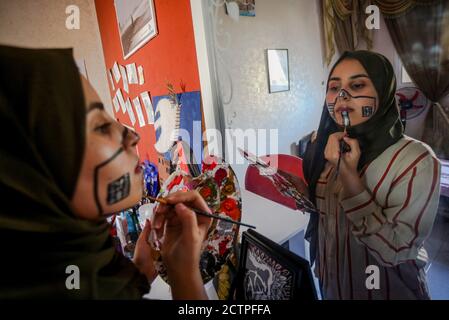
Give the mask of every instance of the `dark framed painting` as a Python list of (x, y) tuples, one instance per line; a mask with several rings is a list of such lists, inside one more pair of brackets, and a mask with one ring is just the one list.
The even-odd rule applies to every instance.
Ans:
[(290, 90), (289, 70), (288, 49), (267, 49), (266, 52), (267, 59), (268, 79), (269, 93), (281, 92)]
[(240, 253), (238, 273), (236, 279), (236, 289), (235, 298), (238, 300), (316, 300), (317, 296), (310, 267), (308, 261), (300, 257), (253, 230), (248, 230), (243, 233)]

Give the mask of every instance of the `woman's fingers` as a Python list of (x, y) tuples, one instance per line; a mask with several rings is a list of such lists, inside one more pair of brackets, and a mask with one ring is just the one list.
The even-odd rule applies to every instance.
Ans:
[(204, 237), (204, 233), (207, 232), (211, 222), (211, 218), (202, 216), (197, 216), (194, 211), (189, 208), (182, 203), (178, 203), (175, 207), (176, 215), (177, 220), (181, 226), (183, 236), (187, 236), (190, 240), (198, 235), (198, 231), (200, 231), (201, 241)]
[(197, 191), (191, 191), (185, 192), (179, 191), (169, 195), (165, 198), (169, 205), (175, 205), (179, 203), (184, 203), (193, 208), (210, 213), (212, 213), (210, 208), (208, 206), (205, 201)]
[(139, 237), (140, 240), (141, 236), (144, 240), (148, 239), (150, 233), (152, 228), (151, 221), (148, 219), (146, 219), (146, 222), (144, 227)]
[(344, 141), (350, 146), (351, 150), (343, 155), (346, 163), (351, 170), (357, 170), (357, 168), (361, 153), (358, 141), (356, 139), (352, 139), (345, 136)]
[(329, 140), (332, 140), (338, 142), (343, 139), (346, 135), (346, 133), (344, 132), (336, 132), (334, 133), (329, 136)]
[(156, 235), (159, 239), (163, 237), (164, 231), (164, 226), (166, 225), (166, 221), (175, 215), (174, 211), (172, 206), (163, 204), (159, 204), (154, 213), (152, 220), (152, 227), (155, 231)]
[(325, 148), (325, 156), (326, 160), (330, 161), (333, 165), (336, 165), (340, 156), (341, 151), (340, 148), (340, 142), (346, 137), (346, 133), (344, 132), (337, 132), (335, 133), (334, 133), (329, 136), (327, 144)]
[(156, 210), (153, 219), (153, 227), (160, 239), (168, 228), (170, 230), (181, 228), (182, 232), (198, 232), (198, 227), (203, 234), (209, 229), (211, 222), (211, 218), (200, 215), (196, 215), (194, 211), (188, 207), (197, 209), (211, 214), (211, 211), (204, 200), (198, 192), (194, 191), (182, 192), (181, 191), (169, 195), (165, 199), (168, 204), (160, 204)]
[(359, 148), (359, 144), (357, 140), (358, 139), (353, 139), (348, 137), (344, 137), (343, 140), (351, 147), (351, 151), (356, 151), (360, 150)]

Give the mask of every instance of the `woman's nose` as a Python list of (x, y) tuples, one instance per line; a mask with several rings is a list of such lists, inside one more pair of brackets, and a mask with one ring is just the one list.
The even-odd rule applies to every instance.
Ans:
[(341, 89), (341, 90), (338, 95), (339, 98), (343, 98), (344, 100), (348, 100), (350, 96), (350, 95), (345, 89)]
[(124, 127), (123, 138), (123, 144), (125, 148), (134, 147), (135, 147), (140, 140), (140, 137), (138, 133), (133, 130), (129, 129), (126, 127)]

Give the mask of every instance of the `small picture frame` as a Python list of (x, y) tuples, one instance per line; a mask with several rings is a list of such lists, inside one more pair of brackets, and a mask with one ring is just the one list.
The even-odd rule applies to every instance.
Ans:
[(268, 79), (269, 93), (281, 92), (290, 90), (289, 72), (288, 49), (267, 49), (266, 52), (267, 59)]
[(128, 58), (158, 34), (154, 4), (153, 0), (114, 0), (118, 28), (124, 59)]
[(255, 12), (255, 0), (240, 0), (238, 1), (239, 7), (239, 12), (240, 16), (255, 17), (256, 13)]
[(309, 262), (251, 229), (242, 233), (242, 241), (240, 253), (239, 266), (235, 284), (236, 291), (235, 298), (238, 300), (317, 300), (317, 296)]

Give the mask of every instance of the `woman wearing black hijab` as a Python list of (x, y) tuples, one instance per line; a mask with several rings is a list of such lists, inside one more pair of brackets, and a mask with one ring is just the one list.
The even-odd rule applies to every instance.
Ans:
[[(106, 112), (95, 91), (79, 74), (70, 49), (25, 49), (0, 46), (0, 178), (0, 242), (2, 246), (0, 269), (0, 299), (30, 298), (83, 299), (131, 299), (140, 298), (149, 291), (149, 284), (155, 276), (150, 247), (147, 241), (151, 226), (147, 223), (137, 243), (133, 263), (114, 250), (105, 216), (133, 206), (141, 199), (143, 188), (142, 173), (135, 147), (139, 139), (138, 135), (115, 121)], [(161, 252), (175, 299), (207, 299), (199, 269), (200, 248), (210, 223), (209, 218), (199, 218), (181, 203), (186, 202), (203, 210), (208, 210), (207, 206), (197, 193), (172, 194), (168, 200), (174, 206), (165, 206), (154, 227), (167, 226)], [(72, 277), (77, 273), (80, 281)]]
[[(382, 55), (366, 51), (344, 52), (331, 70), (327, 85), (326, 100), (316, 138), (307, 149), (304, 159), (304, 170), (310, 197), (316, 205), (320, 213), (312, 214), (306, 235), (311, 245), (311, 260), (315, 262), (315, 272), (320, 282), (324, 299), (429, 299), (424, 270), (428, 256), (422, 245), (430, 232), (437, 212), (439, 193), (440, 164), (432, 150), (426, 145), (403, 134), (403, 128), (395, 102), (396, 81), (391, 63)], [(346, 152), (340, 152), (346, 144)]]

